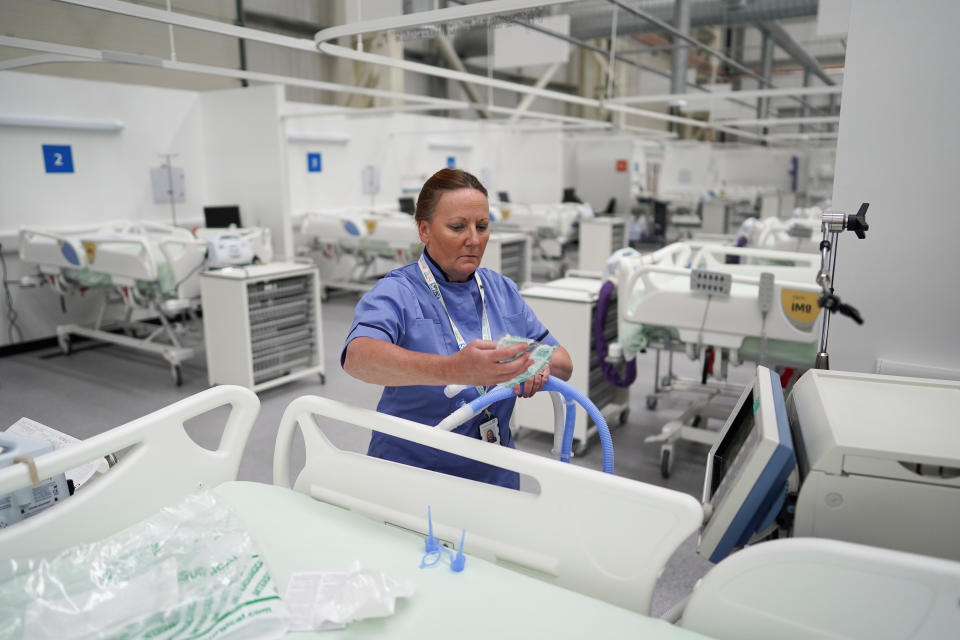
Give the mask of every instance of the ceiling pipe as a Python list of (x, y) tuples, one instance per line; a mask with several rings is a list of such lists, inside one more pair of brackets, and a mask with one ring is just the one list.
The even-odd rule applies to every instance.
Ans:
[[(729, 27), (752, 26), (759, 22), (805, 17), (816, 17), (820, 0), (751, 0), (736, 7), (732, 6), (730, 0), (691, 0), (691, 29), (723, 25)], [(605, 12), (597, 11), (597, 2), (580, 2), (565, 9), (571, 16), (571, 36), (582, 41), (605, 37), (609, 29), (609, 18)], [(487, 45), (485, 35), (478, 30), (470, 30), (457, 35), (454, 42), (460, 55), (465, 58), (487, 55)], [(662, 30), (646, 21), (621, 16), (618, 27), (619, 35), (627, 35), (657, 32)], [(672, 20), (672, 3), (658, 2), (654, 5), (646, 11), (664, 22)]]
[(120, 62), (142, 66), (160, 67), (164, 69), (277, 84), (391, 99), (396, 99), (433, 105), (438, 109), (456, 108), (464, 102), (428, 96), (362, 88), (355, 86), (274, 74), (171, 61), (151, 56), (141, 56), (100, 50), (0, 35), (0, 46), (5, 46), (72, 57), (75, 62)]
[[(559, 39), (592, 52), (606, 55), (609, 51), (579, 38), (543, 27), (534, 23), (528, 23), (505, 17), (505, 21), (520, 25), (533, 31)], [(669, 79), (671, 78), (671, 74), (662, 70), (645, 65), (635, 60), (630, 59), (619, 53), (614, 53), (613, 59), (653, 74)], [(709, 92), (708, 88), (694, 82), (686, 84), (702, 92)], [(468, 57), (462, 47), (458, 47), (461, 57)], [(618, 24), (616, 32), (618, 36), (625, 35)], [(488, 48), (485, 43), (483, 51), (480, 55), (487, 55)], [(464, 0), (449, 0), (462, 5)], [(454, 42), (455, 46), (459, 44), (460, 40), (458, 37)]]
[(840, 94), (843, 86), (838, 85), (828, 86), (800, 87), (748, 90), (744, 90), (733, 92), (723, 92), (719, 91), (703, 94), (664, 94), (637, 96), (626, 96), (612, 99), (607, 102), (627, 104), (660, 103), (678, 99), (682, 99), (689, 102), (709, 102), (717, 99), (750, 98), (756, 98), (765, 97), (770, 98), (783, 97)]
[(835, 84), (834, 80), (820, 68), (820, 64), (813, 55), (809, 53), (803, 45), (798, 42), (781, 26), (774, 22), (762, 22), (758, 26), (766, 33), (789, 55), (828, 85)]
[[(671, 70), (672, 74), (671, 83), (671, 93), (683, 93), (686, 85), (686, 77), (689, 52), (686, 46), (678, 45), (672, 50)], [(675, 0), (674, 7), (674, 25), (678, 33), (689, 37), (690, 27), (690, 0)], [(620, 6), (616, 1), (615, 5)]]
[[(466, 69), (462, 61), (456, 52), (450, 40), (443, 34), (437, 36), (434, 40), (437, 44), (443, 56), (449, 65), (458, 71), (466, 73)], [(482, 101), (478, 92), (473, 84), (461, 81), (460, 85), (472, 103), (481, 103)], [(489, 118), (487, 112), (482, 109), (478, 109), (477, 114), (480, 118), (485, 119)]]

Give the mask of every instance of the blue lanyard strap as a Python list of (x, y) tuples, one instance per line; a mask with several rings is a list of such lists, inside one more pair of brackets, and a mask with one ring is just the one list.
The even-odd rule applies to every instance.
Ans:
[[(428, 265), (424, 254), (421, 255), (417, 263), (428, 287), (437, 299), (446, 314), (460, 351), (467, 345), (455, 323), (446, 305), (438, 284)], [(478, 286), (482, 309), (481, 324), (482, 336), (484, 340), (491, 340), (492, 336), (485, 306), (484, 286), (477, 272), (475, 270), (474, 278)], [(475, 386), (478, 393), (482, 395), (487, 391), (483, 386)]]

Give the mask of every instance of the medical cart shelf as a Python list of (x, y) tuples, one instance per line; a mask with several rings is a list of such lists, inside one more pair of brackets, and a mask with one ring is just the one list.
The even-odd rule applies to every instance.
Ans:
[(319, 275), (316, 266), (300, 263), (272, 263), (207, 272), (201, 278), (209, 384), (238, 384), (257, 391), (317, 373), (324, 380)]

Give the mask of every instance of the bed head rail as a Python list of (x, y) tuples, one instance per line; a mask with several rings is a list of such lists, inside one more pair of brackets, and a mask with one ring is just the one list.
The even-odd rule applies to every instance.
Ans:
[[(51, 552), (77, 544), (101, 539), (145, 518), (163, 507), (177, 502), (190, 492), (201, 487), (209, 488), (237, 477), (242, 452), (259, 410), (259, 400), (253, 392), (239, 386), (219, 386), (201, 392), (145, 416), (82, 441), (76, 445), (50, 452), (34, 459), (39, 478), (45, 479), (132, 446), (106, 474), (93, 478), (68, 499), (28, 519), (0, 531), (0, 562), (8, 558)], [(184, 429), (183, 422), (225, 405), (231, 407), (218, 448), (211, 451), (195, 443)], [(0, 470), (0, 497), (32, 485), (27, 464), (19, 463)]]
[[(295, 399), (283, 414), (274, 455), (274, 484), (290, 486), (290, 450), (296, 428), (302, 432), (306, 450), (306, 463), (296, 480), (295, 489), (323, 501), (363, 513), (375, 519), (426, 534), (426, 507), (431, 506), (435, 534), (443, 540), (458, 541), (462, 527), (466, 529), (465, 549), (470, 554), (517, 568), (535, 577), (641, 613), (648, 613), (657, 577), (674, 550), (701, 525), (701, 505), (689, 495), (475, 440), (406, 420), (311, 395)], [(338, 449), (332, 445), (317, 425), (317, 419), (328, 418), (386, 433), (531, 476), (539, 486), (539, 493), (516, 491), (438, 473)]]
[(80, 242), (70, 234), (61, 233), (30, 227), (21, 227), (19, 234), (19, 255), (21, 261), (36, 264), (45, 272), (58, 272), (62, 269), (81, 269), (89, 266), (85, 250)]

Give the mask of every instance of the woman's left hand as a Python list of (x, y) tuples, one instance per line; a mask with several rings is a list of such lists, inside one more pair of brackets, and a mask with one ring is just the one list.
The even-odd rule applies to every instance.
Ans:
[(550, 365), (547, 364), (536, 374), (521, 384), (515, 385), (513, 389), (516, 395), (520, 397), (527, 398), (532, 396), (543, 388), (550, 376)]

